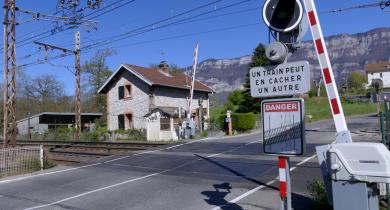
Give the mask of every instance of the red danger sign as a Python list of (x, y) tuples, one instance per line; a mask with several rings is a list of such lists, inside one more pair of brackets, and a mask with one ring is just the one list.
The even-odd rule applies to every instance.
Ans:
[(299, 111), (299, 105), (297, 101), (292, 101), (288, 102), (279, 102), (265, 103), (264, 106), (265, 109), (264, 112), (295, 112)]

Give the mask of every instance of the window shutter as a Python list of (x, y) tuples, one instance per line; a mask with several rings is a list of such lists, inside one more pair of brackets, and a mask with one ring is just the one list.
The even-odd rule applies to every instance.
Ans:
[(119, 99), (123, 99), (124, 97), (124, 86), (120, 86), (119, 85), (118, 90)]
[(119, 114), (121, 115), (118, 115), (118, 129), (125, 129), (124, 115), (123, 114)]

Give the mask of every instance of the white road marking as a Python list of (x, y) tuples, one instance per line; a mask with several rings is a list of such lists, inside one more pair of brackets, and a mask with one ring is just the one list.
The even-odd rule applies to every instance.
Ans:
[(62, 170), (49, 172), (37, 174), (32, 175), (28, 176), (25, 176), (17, 178), (11, 179), (2, 180), (1, 179), (0, 184), (23, 180), (36, 177), (48, 175), (60, 173), (65, 172), (71, 171), (79, 169), (86, 168), (102, 164), (103, 163), (94, 163), (96, 164), (85, 165), (83, 166), (70, 168)]
[(206, 157), (210, 158), (208, 157), (213, 157), (223, 154), (227, 152), (229, 152), (242, 148), (246, 146), (257, 142), (261, 142), (261, 140), (258, 140), (254, 141), (247, 143), (244, 145), (234, 148), (230, 150), (214, 154), (206, 156)]
[[(78, 167), (69, 168), (67, 169), (49, 172), (20, 177), (18, 178), (4, 180), (0, 180), (0, 184), (8, 183), (10, 182), (23, 180), (37, 177), (42, 176), (50, 175), (59, 173), (71, 171), (79, 169), (91, 167), (105, 163), (108, 163), (128, 158), (132, 156), (136, 156), (144, 154), (152, 153), (160, 151), (167, 150), (177, 147), (202, 141), (208, 140), (212, 140), (215, 138), (206, 138), (204, 139), (194, 140), (181, 144), (159, 150), (147, 151), (127, 156), (124, 156), (114, 159), (103, 162), (86, 165)], [(248, 134), (237, 136), (231, 136), (234, 137), (240, 137), (255, 134), (257, 133), (250, 133), (252, 134)], [(218, 139), (222, 137), (217, 137), (214, 139)]]
[[(96, 163), (82, 166), (78, 167), (69, 168), (67, 169), (49, 172), (20, 177), (18, 178), (4, 180), (0, 180), (0, 184), (23, 180), (37, 177), (42, 176), (50, 175), (64, 172), (71, 171), (83, 168), (86, 168), (98, 165), (105, 163), (108, 163), (128, 158), (132, 156), (136, 156), (144, 154), (152, 153), (169, 149), (171, 148), (164, 148), (166, 149), (155, 150), (142, 152), (127, 156), (124, 156), (114, 159), (103, 162)], [(188, 144), (206, 140), (209, 140), (209, 138), (204, 139), (196, 140), (177, 145), (176, 146), (176, 147), (181, 146)]]
[[(27, 210), (32, 210), (40, 208), (42, 208), (54, 205), (67, 201), (77, 198), (79, 198), (93, 193), (102, 191), (104, 190), (113, 188), (121, 185), (140, 180), (165, 173), (169, 171), (175, 170), (186, 165), (191, 164), (196, 161), (192, 160), (194, 161), (187, 162), (173, 168), (164, 170), (159, 172), (132, 179), (122, 182), (97, 189), (83, 193), (60, 200), (50, 203), (37, 206), (24, 209)], [(246, 143), (246, 144), (220, 153), (214, 154), (207, 156), (208, 157), (214, 157), (218, 155), (238, 149), (254, 143), (259, 142), (259, 140), (257, 140), (252, 142)], [(153, 150), (155, 151), (151, 151), (151, 152), (160, 151), (158, 150)], [(201, 158), (197, 159), (197, 160), (201, 160)]]
[(127, 158), (129, 156), (124, 156), (114, 159), (106, 161), (103, 163), (108, 163), (112, 162), (123, 159)]
[[(235, 198), (228, 202), (230, 203), (226, 205), (228, 205), (232, 203), (235, 203), (244, 198), (265, 187), (274, 183), (277, 180), (272, 180), (268, 182), (265, 185), (261, 185)], [(219, 206), (216, 207), (211, 210), (218, 210), (222, 208)]]
[[(236, 203), (242, 199), (262, 189), (267, 186), (272, 184), (275, 183), (278, 178), (277, 176), (276, 178), (268, 182), (264, 185), (261, 185), (257, 187), (252, 189), (253, 190), (248, 191), (245, 193), (231, 200), (226, 204), (212, 208), (212, 210), (217, 210), (221, 209), (221, 207), (227, 206), (233, 203)], [(303, 160), (297, 164), (295, 165), (298, 166), (299, 166), (316, 157), (318, 155), (313, 155)], [(291, 167), (290, 170), (291, 171), (295, 170), (298, 167)]]
[(58, 204), (69, 200), (81, 197), (87, 195), (97, 192), (109, 189), (122, 185), (132, 182), (148, 178), (165, 172), (166, 171), (162, 171), (162, 172), (150, 174), (148, 175), (132, 179), (126, 181), (111, 185), (101, 188), (100, 188), (90, 191), (73, 196), (60, 200), (47, 204), (37, 206), (28, 208), (24, 210), (31, 210), (35, 209), (42, 208)]

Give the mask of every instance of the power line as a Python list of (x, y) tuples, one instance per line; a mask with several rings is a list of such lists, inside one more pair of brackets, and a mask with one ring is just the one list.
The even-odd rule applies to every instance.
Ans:
[[(217, 3), (222, 1), (224, 0), (216, 0), (216, 1), (199, 6), (177, 14), (173, 16), (159, 20), (155, 22), (145, 25), (124, 33), (112, 36), (106, 38), (102, 38), (102, 41), (94, 44), (98, 44), (106, 42), (113, 39), (128, 35), (146, 28), (155, 26), (155, 25), (171, 20), (176, 18), (190, 13), (206, 7)], [(106, 40), (103, 40), (104, 39)]]
[[(142, 27), (140, 27), (132, 31), (140, 30), (159, 23), (167, 21), (172, 19), (189, 13), (203, 8), (224, 0), (216, 0), (216, 1), (202, 5), (192, 9), (186, 11), (181, 13), (177, 14), (174, 16), (160, 20), (156, 22), (152, 23)], [(104, 12), (104, 13), (98, 15), (100, 15), (105, 14), (114, 10), (129, 3), (135, 2), (137, 0), (132, 0), (130, 1), (125, 3), (110, 9), (110, 10)], [(122, 2), (124, 0), (119, 0), (105, 7), (106, 8), (112, 5), (114, 5), (118, 3), (118, 2)], [(86, 17), (91, 15), (96, 14), (97, 11), (96, 11), (84, 16)], [(47, 36), (39, 38), (42, 39), (48, 37), (53, 35), (49, 35)], [(29, 44), (31, 43), (26, 43), (21, 45), (22, 46)], [(98, 17), (96, 16), (95, 16), (91, 18)], [(69, 29), (70, 28), (66, 28), (65, 30)], [(35, 37), (39, 36), (40, 35), (36, 35)], [(251, 0), (247, 0), (245, 1), (249, 1)], [(85, 48), (84, 46), (83, 50)], [(216, 11), (218, 10), (213, 10)], [(34, 38), (33, 36), (32, 38)], [(28, 40), (30, 40), (29, 38)], [(105, 41), (106, 43), (106, 40)]]
[[(185, 18), (180, 20), (156, 27), (148, 28), (148, 27), (156, 25), (154, 24), (149, 24), (146, 26), (140, 27), (125, 33), (107, 38), (106, 39), (93, 44), (91, 44), (83, 48), (93, 48), (97, 46), (100, 46), (110, 44), (114, 42), (120, 41), (128, 38), (140, 35), (146, 33), (150, 31), (153, 31), (157, 29), (164, 28), (169, 26), (176, 25), (187, 20), (191, 20), (191, 19), (209, 14), (218, 11), (232, 7), (251, 1), (252, 0), (246, 0), (242, 1), (225, 6), (218, 9), (213, 10), (209, 11), (193, 16)], [(144, 30), (139, 32), (134, 34), (134, 33), (142, 29), (146, 29)]]
[[(145, 44), (162, 41), (176, 39), (181, 38), (188, 37), (205, 34), (223, 31), (232, 30), (247, 27), (253, 26), (257, 26), (261, 24), (261, 22), (256, 22), (258, 23), (252, 23), (239, 25), (228, 27), (221, 28), (210, 30), (198, 32), (189, 33), (175, 36), (168, 37), (157, 39), (143, 41), (132, 43), (119, 45), (110, 47), (112, 49), (114, 49), (124, 47), (140, 45)], [(88, 52), (92, 50), (93, 49), (90, 49), (83, 52)]]
[(385, 8), (390, 6), (390, 0), (386, 0), (388, 1), (382, 1), (374, 3), (366, 4), (362, 4), (349, 7), (336, 9), (320, 12), (320, 14), (324, 14), (340, 12), (356, 9), (362, 9), (367, 8), (378, 7), (382, 10), (386, 9)]
[[(174, 24), (172, 24), (172, 26), (184, 24), (196, 22), (208, 20), (213, 19), (224, 16), (239, 14), (248, 12), (255, 11), (259, 10), (261, 7), (254, 7), (256, 8), (251, 8), (237, 11), (224, 13), (222, 14), (212, 16), (203, 18), (199, 18), (192, 20), (181, 22), (183, 21), (178, 22)], [(88, 38), (86, 39), (90, 39), (87, 41), (83, 43), (91, 43), (96, 42), (96, 41), (105, 39), (106, 38), (97, 39), (93, 40)], [(153, 30), (160, 29), (158, 28), (154, 28)], [(193, 18), (195, 17), (191, 17), (191, 19)]]
[[(149, 43), (162, 41), (175, 39), (193, 36), (204, 34), (213, 33), (223, 31), (231, 30), (248, 27), (260, 25), (262, 23), (260, 22), (255, 22), (257, 23), (252, 23), (239, 25), (228, 27), (204, 31), (185, 34), (175, 36), (167, 37), (159, 39), (149, 40), (133, 43), (111, 47), (112, 48), (119, 48), (127, 46), (132, 46), (145, 44)], [(58, 56), (48, 57), (48, 58), (44, 60), (40, 60), (24, 64), (18, 67), (28, 67), (43, 64), (46, 62), (55, 60), (69, 56), (74, 54), (63, 54)], [(92, 51), (92, 48), (84, 51), (82, 52), (88, 52)]]
[[(131, 34), (131, 35), (126, 37), (126, 38), (135, 36), (154, 30), (166, 27), (171, 26), (187, 23), (198, 21), (206, 20), (218, 17), (246, 12), (258, 9), (259, 8), (254, 8), (236, 11), (237, 12), (231, 12), (217, 15), (205, 18), (200, 18), (193, 20), (192, 19), (209, 14), (215, 12), (225, 9), (239, 5), (252, 0), (245, 0), (240, 2), (239, 2), (222, 7), (218, 9), (216, 9), (209, 11), (193, 16), (178, 20), (178, 21), (173, 22), (150, 29), (148, 29), (141, 31), (136, 34)], [(81, 48), (85, 53), (85, 50), (90, 51), (91, 49), (113, 43), (107, 43), (107, 41), (108, 40), (102, 40), (106, 43), (101, 43), (102, 41), (98, 43), (94, 43), (85, 47)], [(210, 31), (194, 33), (189, 34), (181, 35), (182, 37), (199, 34), (210, 32), (212, 32), (215, 30), (210, 30)], [(36, 61), (38, 62), (33, 62), (26, 64), (22, 65), (26, 67), (33, 65), (41, 64), (43, 62), (41, 61)], [(161, 21), (171, 19), (174, 17), (171, 17), (146, 25), (149, 26), (153, 25), (158, 22), (163, 22)], [(219, 30), (227, 30), (234, 28), (238, 26), (234, 26), (233, 28), (230, 27), (221, 29), (216, 29)], [(188, 11), (180, 13), (182, 15), (188, 14), (187, 13), (191, 10), (188, 10)], [(133, 30), (131, 31), (136, 31), (136, 30), (141, 28), (145, 28), (147, 26), (143, 26)], [(166, 38), (162, 39), (158, 39), (158, 40), (171, 39), (173, 39), (171, 38)], [(57, 57), (57, 56), (53, 58), (56, 59), (63, 57), (64, 56)], [(180, 37), (181, 36), (174, 36), (173, 38)], [(155, 42), (156, 40), (153, 40), (149, 42)], [(206, 5), (203, 5), (199, 7), (203, 7)], [(247, 25), (243, 25), (244, 28)], [(121, 38), (121, 40), (123, 39), (125, 38)], [(193, 10), (192, 8), (191, 11)], [(128, 33), (130, 32), (125, 32)], [(89, 41), (90, 42), (93, 40)]]
[[(68, 25), (70, 24), (65, 24), (64, 26), (53, 28), (55, 29), (48, 30), (28, 38), (22, 40), (16, 43), (20, 45), (17, 46), (20, 47), (30, 44), (31, 44), (29, 41), (34, 39), (37, 38), (37, 40), (43, 39), (54, 35), (63, 31), (65, 31), (75, 27), (71, 27), (63, 28), (63, 27)], [(136, 1), (137, 0), (129, 0), (131, 1), (125, 0), (119, 0), (117, 1), (112, 3), (106, 6), (96, 10), (84, 16), (84, 18), (88, 17), (104, 10), (109, 9), (109, 12), (119, 8), (119, 7), (110, 8), (113, 6), (124, 1), (129, 1), (120, 5), (123, 6)], [(108, 13), (107, 11), (106, 11), (101, 14), (99, 14), (91, 18), (84, 20), (82, 21), (89, 21), (93, 18), (95, 18), (105, 14)], [(40, 37), (44, 35), (47, 35), (43, 37)]]

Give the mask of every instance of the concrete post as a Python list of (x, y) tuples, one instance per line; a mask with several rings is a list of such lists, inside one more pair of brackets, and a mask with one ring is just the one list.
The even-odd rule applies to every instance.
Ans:
[(40, 167), (42, 171), (44, 167), (44, 156), (43, 149), (43, 145), (40, 145), (40, 152), (39, 150), (40, 154)]
[(228, 135), (231, 136), (232, 136), (232, 123), (231, 116), (231, 112), (232, 111), (228, 110), (227, 109), (226, 120), (228, 124)]

